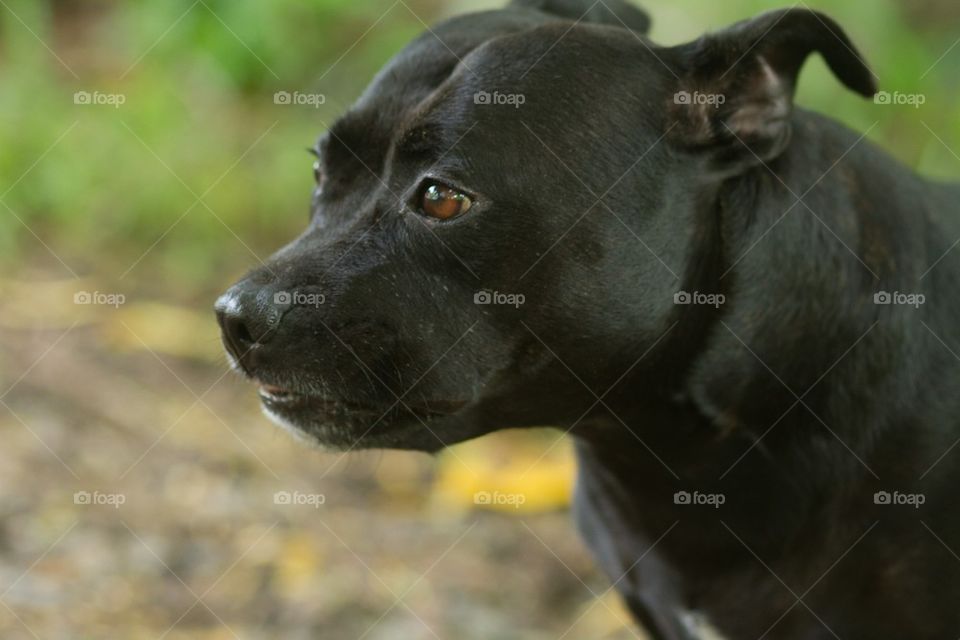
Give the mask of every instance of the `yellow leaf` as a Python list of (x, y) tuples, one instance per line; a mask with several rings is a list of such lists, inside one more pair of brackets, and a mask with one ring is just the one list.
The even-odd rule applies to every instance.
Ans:
[(531, 513), (566, 508), (569, 504), (575, 473), (575, 466), (570, 445), (566, 440), (557, 441), (557, 436), (546, 437), (540, 432), (529, 434), (515, 432), (493, 435), (458, 446), (441, 454), (432, 497), (443, 508), (457, 510), (476, 508), (492, 509), (509, 513)]
[(276, 580), (282, 594), (293, 596), (309, 591), (313, 581), (319, 573), (321, 558), (312, 538), (305, 533), (294, 533), (282, 543), (281, 552), (277, 560)]

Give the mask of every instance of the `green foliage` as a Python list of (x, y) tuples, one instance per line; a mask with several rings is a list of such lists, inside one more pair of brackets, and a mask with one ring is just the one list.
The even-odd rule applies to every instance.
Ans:
[[(189, 292), (226, 269), (256, 261), (243, 244), (257, 245), (253, 252), (266, 256), (268, 248), (290, 238), (306, 220), (312, 161), (304, 151), (339, 112), (357, 96), (367, 78), (423, 26), (399, 4), (369, 34), (357, 41), (386, 8), (344, 0), (256, 2), (252, 0), (182, 0), (162, 3), (102, 2), (83, 4), (13, 2), (2, 26), (2, 76), (0, 80), (0, 119), (3, 123), (0, 189), (7, 190), (0, 220), (0, 260), (8, 267), (30, 261), (57, 265), (34, 233), (74, 270), (157, 283), (159, 272), (165, 285)], [(274, 92), (325, 93), (328, 102), (320, 106), (274, 104)], [(75, 91), (123, 95), (122, 105), (74, 104)], [(352, 54), (333, 64), (350, 46)]]
[[(79, 274), (94, 272), (188, 298), (217, 288), (240, 270), (293, 236), (304, 223), (311, 184), (310, 160), (303, 150), (353, 101), (376, 70), (424, 26), (403, 4), (346, 0), (223, 0), (144, 2), (105, 0), (84, 2), (8, 0), (0, 28), (0, 195), (0, 266), (6, 269), (34, 263), (61, 268), (43, 244)], [(907, 26), (895, 0), (839, 3), (811, 2), (845, 24), (887, 90), (926, 95), (923, 107), (873, 105), (843, 90), (818, 59), (807, 65), (800, 88), (799, 103), (830, 113), (870, 136), (920, 170), (943, 177), (960, 176), (960, 161), (947, 146), (960, 150), (960, 125), (956, 116), (956, 73), (960, 65), (960, 46), (934, 65), (952, 43), (949, 34)], [(725, 3), (647, 1), (654, 18), (654, 39), (672, 45), (771, 7), (761, 0), (733, 0)], [(420, 0), (406, 3), (429, 24), (445, 13), (497, 5), (486, 1), (438, 7)], [(274, 104), (274, 92), (324, 93), (327, 102), (319, 107)], [(75, 91), (124, 95), (123, 105), (74, 104)]]

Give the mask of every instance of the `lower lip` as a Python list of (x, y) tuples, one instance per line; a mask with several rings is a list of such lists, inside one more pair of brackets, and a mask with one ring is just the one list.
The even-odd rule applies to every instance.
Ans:
[(302, 397), (298, 394), (276, 386), (270, 385), (261, 385), (258, 390), (259, 395), (264, 399), (274, 403), (289, 403), (297, 400)]
[[(317, 411), (322, 412), (331, 408), (329, 401), (316, 397), (302, 394), (272, 385), (261, 384), (258, 389), (258, 394), (263, 401), (274, 407), (282, 407), (293, 408), (309, 405)], [(436, 411), (406, 408), (411, 412), (423, 419), (427, 419), (439, 417), (452, 413), (461, 407), (463, 403), (451, 403), (452, 407), (447, 407), (447, 411)], [(383, 412), (362, 407), (345, 405), (343, 407), (355, 415), (361, 415), (365, 414), (382, 417)]]
[(258, 394), (261, 400), (268, 409), (277, 410), (286, 412), (297, 411), (307, 411), (316, 415), (324, 415), (330, 413), (334, 407), (333, 403), (318, 396), (308, 395), (269, 385), (261, 385), (258, 390)]

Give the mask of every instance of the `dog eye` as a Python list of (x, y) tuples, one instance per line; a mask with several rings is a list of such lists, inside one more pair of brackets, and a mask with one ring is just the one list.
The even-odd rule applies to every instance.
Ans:
[(420, 210), (424, 215), (441, 220), (446, 220), (462, 214), (469, 210), (472, 205), (472, 200), (468, 195), (442, 183), (430, 181), (426, 183), (420, 198)]

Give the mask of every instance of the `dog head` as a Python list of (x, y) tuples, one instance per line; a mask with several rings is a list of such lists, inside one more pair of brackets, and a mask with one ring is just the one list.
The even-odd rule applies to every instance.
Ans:
[(684, 285), (695, 286), (705, 264), (696, 214), (709, 187), (781, 154), (788, 145), (793, 89), (802, 61), (818, 50), (843, 82), (862, 93), (872, 92), (872, 78), (839, 28), (823, 16), (799, 9), (772, 13), (680, 47), (659, 48), (646, 38), (647, 15), (621, 1), (531, 0), (514, 2), (507, 9), (454, 18), (426, 32), (393, 58), (356, 102), (317, 142), (311, 222), (305, 232), (224, 294), (215, 305), (227, 348), (236, 366), (258, 383), (265, 412), (299, 434), (333, 447), (390, 447), (432, 450), (500, 428), (574, 424), (615, 400), (621, 388), (639, 375), (655, 386), (677, 368), (688, 308), (675, 303), (675, 293)]

